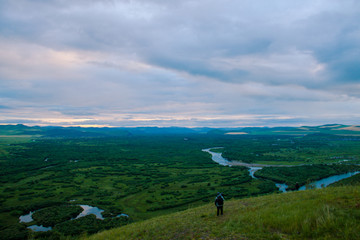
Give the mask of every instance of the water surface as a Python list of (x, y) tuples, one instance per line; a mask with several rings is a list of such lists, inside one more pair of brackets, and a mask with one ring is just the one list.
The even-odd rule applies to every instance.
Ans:
[(24, 223), (28, 223), (33, 221), (33, 220), (32, 216), (34, 212), (29, 211), (31, 212), (30, 213), (25, 215), (23, 215), (19, 217), (20, 223), (22, 222)]
[[(212, 160), (216, 162), (221, 165), (228, 166), (236, 165), (245, 166), (249, 168), (249, 174), (252, 178), (257, 179), (254, 175), (255, 172), (267, 166), (288, 167), (293, 167), (290, 165), (272, 165), (256, 164), (252, 164), (230, 161), (229, 161), (222, 157), (222, 153), (218, 153), (210, 151), (213, 149), (223, 148), (221, 147), (217, 147), (213, 148), (203, 149), (202, 151), (210, 153), (212, 156)], [(349, 173), (336, 175), (316, 181), (310, 184), (310, 185), (315, 187), (316, 188), (320, 188), (325, 187), (333, 183), (352, 176), (356, 174), (360, 173), (360, 171), (356, 171), (358, 172), (351, 172)], [(276, 187), (278, 187), (280, 191), (285, 192), (288, 187), (289, 186), (283, 183), (275, 183)], [(306, 185), (301, 187), (300, 186), (299, 190), (304, 190), (306, 189)]]
[[(210, 151), (213, 149), (223, 148), (221, 147), (215, 147), (217, 148), (213, 148), (203, 149), (202, 151), (210, 153), (212, 156), (212, 160), (216, 162), (221, 165), (226, 166), (238, 165), (245, 166), (249, 168), (249, 174), (252, 178), (257, 179), (254, 175), (255, 172), (263, 168), (263, 166), (267, 166), (265, 165), (255, 164), (241, 163), (237, 162), (233, 162), (229, 161), (222, 157), (222, 153), (218, 153)], [(286, 192), (286, 189), (289, 187), (285, 184), (281, 183), (275, 183), (276, 187), (278, 187), (281, 192)]]
[[(86, 216), (92, 214), (93, 214), (99, 219), (104, 220), (104, 218), (102, 215), (103, 210), (96, 207), (94, 207), (87, 205), (78, 205), (83, 208), (83, 210), (75, 219)], [(52, 227), (45, 227), (41, 225), (33, 225), (28, 227), (30, 229), (37, 232), (41, 231), (43, 232), (52, 230)], [(35, 211), (33, 211), (28, 214), (20, 216), (19, 218), (20, 222), (27, 223), (32, 222), (33, 220), (32, 216)], [(129, 217), (129, 216), (125, 214), (121, 214), (118, 216), (125, 216)]]
[(77, 219), (81, 217), (88, 216), (86, 215), (94, 214), (98, 220), (99, 219), (104, 220), (104, 217), (102, 216), (102, 212), (104, 212), (104, 210), (97, 208), (99, 207), (94, 207), (87, 205), (81, 205), (79, 206), (83, 208), (83, 212), (82, 212), (74, 219)]
[(287, 192), (288, 185), (287, 185), (284, 183), (277, 183), (274, 185), (280, 189), (278, 190), (284, 193)]
[(45, 227), (41, 225), (40, 226), (36, 225), (31, 225), (33, 226), (29, 226), (28, 228), (36, 232), (44, 232), (52, 230), (52, 227)]
[(249, 167), (249, 174), (252, 178), (257, 179), (254, 175), (255, 172), (263, 168), (261, 167)]
[[(326, 187), (331, 184), (339, 181), (343, 179), (348, 178), (359, 173), (360, 173), (360, 171), (356, 171), (358, 172), (353, 172), (337, 175), (336, 175), (326, 178), (310, 183), (310, 186), (314, 186), (316, 188), (321, 188)], [(301, 187), (300, 186), (299, 190), (306, 190), (306, 185), (305, 185)]]
[(222, 157), (222, 153), (218, 153), (210, 151), (213, 149), (218, 149), (223, 147), (215, 147), (213, 148), (203, 149), (202, 151), (206, 152), (212, 155), (212, 160), (216, 162), (221, 165), (226, 166), (231, 166), (231, 162)]

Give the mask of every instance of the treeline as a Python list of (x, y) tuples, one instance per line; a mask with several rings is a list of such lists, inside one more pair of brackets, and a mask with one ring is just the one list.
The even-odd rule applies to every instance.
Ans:
[[(105, 210), (104, 215), (111, 220), (100, 222), (96, 220), (91, 220), (93, 224), (99, 224), (103, 227), (93, 227), (94, 231), (104, 227), (111, 227), (117, 220), (113, 217), (121, 213), (128, 213), (132, 219), (139, 220), (151, 217), (162, 213), (186, 209), (188, 205), (195, 206), (211, 201), (218, 191), (223, 192), (228, 198), (248, 196), (277, 190), (270, 188), (265, 188), (261, 181), (254, 181), (249, 177), (247, 167), (223, 167), (213, 162), (208, 154), (201, 151), (201, 149), (230, 141), (225, 138), (202, 136), (137, 136), (94, 138), (69, 138), (37, 139), (9, 145), (4, 145), (6, 157), (1, 163), (0, 176), (1, 185), (0, 203), (0, 223), (2, 227), (0, 234), (8, 232), (20, 231), (19, 235), (29, 231), (18, 220), (19, 216), (35, 210), (34, 219), (40, 225), (54, 227), (52, 232), (63, 231), (68, 222), (75, 223), (76, 229), (71, 231), (72, 235), (86, 230), (83, 224), (77, 222), (69, 221), (79, 210), (69, 209), (63, 212), (55, 207), (67, 205), (71, 199), (73, 204), (85, 204), (98, 207)], [(51, 233), (35, 233), (35, 238)]]
[(60, 206), (55, 206), (42, 209), (39, 210), (35, 212), (32, 216), (33, 220), (35, 221), (36, 225), (41, 225), (45, 227), (54, 227), (55, 225), (72, 219), (79, 215), (83, 210), (80, 206), (74, 205), (64, 205)]
[(316, 163), (316, 164), (325, 163), (336, 162), (335, 160), (339, 158), (343, 159), (360, 160), (360, 143), (357, 141), (346, 141), (347, 138), (328, 134), (309, 134), (311, 135), (299, 136), (288, 136), (284, 135), (272, 136), (244, 136), (240, 137), (231, 143), (224, 145), (223, 153), (223, 157), (230, 160), (241, 161), (248, 163), (257, 163), (276, 162), (280, 164), (303, 163), (307, 164)]
[(293, 167), (264, 167), (263, 169), (256, 171), (254, 175), (259, 178), (269, 179), (273, 181), (282, 183), (286, 183), (289, 187), (288, 189), (295, 189), (295, 184), (304, 185), (320, 179), (336, 175), (360, 170), (360, 166), (354, 165), (334, 164), (330, 165), (321, 164), (317, 165), (308, 165)]

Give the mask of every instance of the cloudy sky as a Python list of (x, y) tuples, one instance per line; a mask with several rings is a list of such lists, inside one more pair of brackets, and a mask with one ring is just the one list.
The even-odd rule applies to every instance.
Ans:
[(221, 0), (113, 0), (0, 0), (0, 123), (22, 123), (31, 125), (134, 126), (202, 126), (215, 127), (320, 125), (329, 123), (360, 124), (360, 0)]

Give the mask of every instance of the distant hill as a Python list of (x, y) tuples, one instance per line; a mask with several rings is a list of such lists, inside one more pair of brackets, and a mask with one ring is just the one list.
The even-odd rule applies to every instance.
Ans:
[(310, 134), (318, 134), (339, 135), (360, 136), (360, 126), (353, 126), (337, 124), (327, 124), (329, 125), (313, 126), (291, 127), (275, 127), (271, 128), (267, 127), (251, 127), (241, 128), (225, 131), (223, 130), (224, 134), (230, 132), (233, 134), (239, 132), (246, 133), (252, 135), (295, 135), (302, 136)]
[(360, 189), (358, 186), (331, 187), (320, 189), (276, 194), (246, 199), (226, 201), (224, 208), (224, 215), (217, 217), (214, 204), (210, 204), (180, 212), (130, 224), (119, 228), (102, 232), (84, 239), (96, 240), (111, 239), (360, 239), (360, 207), (359, 203)]
[(22, 135), (48, 137), (75, 138), (82, 137), (95, 137), (118, 136), (154, 135), (185, 135), (198, 134), (221, 135), (283, 135), (304, 136), (310, 134), (325, 134), (332, 135), (355, 136), (360, 136), (360, 126), (353, 126), (337, 124), (332, 124), (317, 126), (289, 127), (256, 127), (234, 128), (195, 128), (173, 127), (146, 127), (124, 128), (117, 128), (103, 127), (99, 128), (93, 127), (89, 128), (77, 127), (52, 127), (54, 126), (44, 127), (34, 126), (32, 127), (20, 124), (15, 125), (0, 125), (0, 136), (11, 136)]
[(19, 124), (15, 125), (0, 125), (0, 135), (32, 135), (41, 134), (42, 132), (41, 128), (39, 127), (30, 127), (22, 124)]
[(61, 137), (70, 138), (89, 137), (102, 137), (107, 135), (104, 133), (98, 132), (94, 132), (88, 129), (74, 128), (51, 127), (50, 127), (45, 129), (44, 128), (43, 134), (44, 136), (49, 137)]

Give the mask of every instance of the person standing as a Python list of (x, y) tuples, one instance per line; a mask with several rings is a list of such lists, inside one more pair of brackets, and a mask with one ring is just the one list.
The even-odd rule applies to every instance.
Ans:
[(217, 208), (217, 216), (219, 216), (220, 211), (222, 216), (223, 214), (223, 208), (224, 202), (224, 198), (221, 193), (218, 193), (217, 197), (215, 199), (215, 204)]

